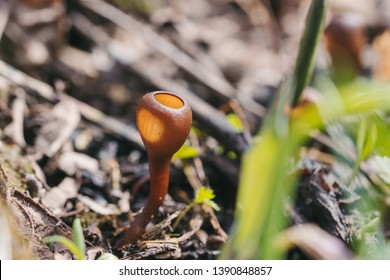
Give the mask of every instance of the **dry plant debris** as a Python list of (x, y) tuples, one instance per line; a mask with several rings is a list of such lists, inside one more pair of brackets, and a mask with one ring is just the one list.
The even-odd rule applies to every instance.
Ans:
[[(81, 219), (86, 240), (88, 258), (95, 259), (105, 252), (112, 252), (122, 259), (214, 259), (219, 257), (223, 245), (227, 240), (234, 213), (241, 157), (253, 140), (266, 114), (276, 89), (283, 76), (292, 68), (309, 1), (280, 1), (279, 9), (268, 1), (217, 0), (167, 1), (114, 1), (92, 0), (14, 1), (0, 2), (0, 206), (1, 243), (10, 231), (17, 231), (20, 236), (11, 246), (23, 246), (23, 253), (11, 254), (17, 250), (0, 245), (0, 258), (72, 259), (70, 252), (57, 244), (52, 248), (42, 242), (43, 237), (56, 234), (71, 237), (71, 223), (77, 216)], [(114, 245), (142, 207), (147, 196), (149, 181), (146, 153), (135, 126), (135, 110), (137, 102), (143, 94), (158, 89), (179, 93), (190, 103), (194, 116), (193, 130), (188, 141), (199, 153), (193, 157), (174, 160), (170, 172), (171, 180), (168, 195), (138, 244), (118, 247)], [(301, 153), (304, 163), (299, 172), (303, 174), (295, 206), (291, 206), (291, 223), (298, 224), (309, 222), (318, 225), (306, 228), (316, 236), (323, 236), (335, 248), (343, 248), (339, 254), (316, 247), (312, 239), (302, 240), (294, 227), (284, 234), (302, 251), (292, 250), (291, 256), (322, 258), (351, 258), (345, 246), (355, 238), (356, 213), (345, 213), (344, 204), (354, 203), (358, 192), (349, 194), (351, 201), (342, 200), (344, 189), (341, 182), (342, 167), (332, 165), (332, 158), (326, 151), (313, 154), (313, 148)], [(217, 212), (207, 205), (194, 207), (173, 233), (171, 227), (173, 222), (202, 186), (212, 187), (216, 195), (215, 201), (222, 210)], [(372, 28), (387, 26), (385, 11), (373, 22), (370, 17), (380, 6), (370, 5), (360, 9)], [(389, 30), (374, 39), (373, 49), (379, 56), (388, 57)], [(331, 1), (329, 14), (359, 9), (353, 1)], [(335, 147), (324, 134), (314, 138), (317, 145), (345, 154), (344, 148)], [(388, 66), (384, 59), (377, 65), (371, 60), (375, 76), (389, 79)], [(238, 131), (225, 117), (233, 112), (242, 124), (242, 131)], [(324, 53), (320, 52), (318, 62), (326, 61)], [(385, 232), (390, 235), (389, 221)], [(370, 166), (364, 166), (365, 171), (369, 174)]]

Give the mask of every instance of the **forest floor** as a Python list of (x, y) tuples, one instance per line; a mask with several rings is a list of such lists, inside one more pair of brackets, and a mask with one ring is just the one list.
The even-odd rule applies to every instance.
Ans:
[[(74, 259), (73, 255), (61, 243), (50, 246), (41, 240), (50, 235), (62, 235), (72, 239), (72, 222), (79, 217), (84, 231), (87, 259), (96, 259), (107, 251), (122, 259), (217, 259), (228, 240), (235, 212), (242, 157), (256, 136), (266, 115), (277, 87), (282, 79), (293, 67), (310, 1), (202, 0), (182, 1), (178, 0), (126, 1), (80, 0), (12, 1), (0, 2), (0, 192), (2, 199), (0, 212), (7, 213), (6, 217), (0, 216), (0, 225), (13, 233), (13, 244), (0, 244), (3, 256), (22, 259)], [(177, 93), (189, 101), (193, 112), (193, 126), (184, 151), (172, 160), (168, 194), (139, 243), (120, 247), (115, 245), (134, 217), (143, 207), (149, 192), (149, 175), (147, 154), (135, 124), (136, 104), (144, 94), (156, 90), (164, 90)], [(344, 205), (354, 203), (362, 192), (370, 192), (362, 185), (346, 199), (339, 182), (346, 166), (336, 164), (330, 149), (353, 155), (355, 146), (334, 126), (328, 133), (339, 139), (339, 147), (329, 145), (329, 136), (321, 135), (301, 152), (304, 162), (299, 171), (301, 175), (295, 208), (289, 213), (292, 225), (311, 221), (347, 245), (334, 257), (351, 258), (347, 248), (356, 237), (354, 227), (368, 218), (345, 212)], [(357, 4), (352, 1), (330, 1), (329, 14), (346, 11), (360, 13), (374, 31), (387, 25), (385, 14), (372, 21), (379, 8), (373, 4)], [(194, 199), (195, 192), (204, 186), (213, 189), (219, 212), (208, 205), (196, 205), (183, 218), (176, 229), (172, 229), (173, 222)], [(389, 32), (371, 36), (369, 45), (385, 60), (390, 57), (388, 49), (390, 45)], [(289, 258), (316, 258), (318, 252), (309, 244), (301, 250), (291, 250)], [(389, 64), (375, 67), (371, 72), (373, 76), (390, 79)], [(328, 61), (322, 41), (315, 62), (320, 69)], [(389, 237), (390, 227), (383, 229)]]

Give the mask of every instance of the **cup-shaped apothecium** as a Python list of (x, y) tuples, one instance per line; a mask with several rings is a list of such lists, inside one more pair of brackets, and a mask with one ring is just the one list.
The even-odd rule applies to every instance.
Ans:
[(148, 153), (149, 157), (167, 158), (171, 159), (172, 155), (182, 146), (187, 137), (192, 125), (192, 115), (190, 107), (185, 100), (173, 93), (157, 91), (146, 94), (139, 102), (137, 112), (137, 126)]
[(173, 155), (184, 143), (189, 133), (192, 123), (192, 113), (189, 105), (184, 99), (173, 93), (162, 91), (157, 91), (145, 94), (139, 102), (137, 112), (137, 126), (145, 146), (148, 154), (151, 189), (145, 206), (141, 213), (137, 215), (122, 239), (121, 244), (133, 243), (137, 241), (144, 231), (146, 226), (162, 203), (167, 193), (169, 180), (169, 171), (171, 159)]

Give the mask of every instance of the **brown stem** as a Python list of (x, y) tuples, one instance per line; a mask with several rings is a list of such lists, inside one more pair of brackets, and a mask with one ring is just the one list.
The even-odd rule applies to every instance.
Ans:
[(161, 206), (168, 189), (170, 160), (168, 161), (152, 160), (154, 159), (149, 158), (149, 167), (151, 182), (151, 188), (150, 193), (144, 208), (140, 214), (136, 216), (135, 220), (131, 224), (131, 228), (125, 234), (123, 240), (127, 243), (133, 243), (137, 241), (144, 231), (145, 228), (152, 218), (155, 210)]
[(137, 111), (137, 125), (142, 139), (148, 152), (151, 183), (151, 188), (147, 202), (142, 212), (136, 217), (120, 242), (120, 245), (136, 242), (142, 234), (156, 211), (161, 205), (167, 193), (169, 180), (169, 172), (170, 162), (173, 155), (183, 144), (187, 137), (191, 127), (192, 121), (192, 115), (191, 110), (187, 102), (175, 94), (168, 92), (153, 92), (146, 95), (140, 100)]

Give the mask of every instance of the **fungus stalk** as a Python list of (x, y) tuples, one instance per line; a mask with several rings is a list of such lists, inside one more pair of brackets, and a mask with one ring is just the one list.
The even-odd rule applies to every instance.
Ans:
[(169, 180), (169, 171), (172, 156), (184, 143), (189, 133), (192, 123), (192, 112), (187, 102), (175, 94), (169, 92), (158, 91), (145, 94), (138, 104), (137, 113), (137, 126), (140, 134), (145, 146), (148, 156), (151, 187), (147, 201), (142, 211), (131, 224), (120, 244), (135, 243), (144, 232), (146, 226), (150, 221), (157, 210), (162, 204), (167, 193)]

